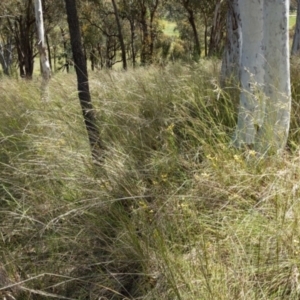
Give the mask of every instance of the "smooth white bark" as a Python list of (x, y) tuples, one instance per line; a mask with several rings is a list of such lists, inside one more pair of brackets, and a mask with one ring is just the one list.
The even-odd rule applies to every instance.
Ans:
[(297, 13), (296, 24), (294, 36), (293, 41), (291, 54), (294, 55), (299, 54), (300, 50), (300, 0), (298, 0), (297, 9)]
[(41, 68), (42, 76), (45, 84), (48, 82), (51, 76), (50, 64), (49, 63), (46, 50), (45, 37), (44, 30), (43, 13), (41, 0), (35, 0), (35, 12), (36, 24), (38, 41), (37, 43), (40, 56)]
[(289, 1), (277, 0), (265, 0), (264, 5), (264, 39), (265, 75), (265, 86), (266, 106), (264, 123), (259, 134), (259, 144), (260, 151), (266, 151), (270, 148), (276, 150), (280, 150), (284, 148), (286, 144), (288, 136), (290, 120), (291, 97), (289, 53)]
[(262, 126), (263, 120), (263, 115), (265, 103), (262, 91), (264, 84), (264, 62), (262, 45), (263, 29), (263, 2), (260, 0), (239, 0), (239, 5), (241, 20), (242, 44), (242, 48), (240, 70), (241, 88), (240, 101), (240, 105), (238, 117), (238, 123), (235, 134), (234, 142), (237, 147), (241, 147), (243, 144), (250, 145), (254, 145), (257, 131)]
[(271, 149), (276, 151), (281, 150), (285, 147), (289, 131), (291, 98), (289, 55), (289, 0), (239, 0), (242, 23), (242, 31), (243, 39), (241, 65), (241, 84), (240, 105), (238, 117), (238, 123), (234, 140), (236, 146), (239, 147), (243, 145), (254, 145), (255, 149), (262, 153), (269, 151)]

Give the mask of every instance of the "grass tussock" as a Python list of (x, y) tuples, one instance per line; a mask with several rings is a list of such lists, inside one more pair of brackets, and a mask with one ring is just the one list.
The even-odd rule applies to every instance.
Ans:
[(76, 83), (73, 75), (57, 75), (51, 80), (49, 91), (51, 102), (40, 102), (39, 83), (1, 79), (0, 132), (0, 299), (12, 295), (17, 299), (141, 299), (145, 300), (170, 299), (299, 299), (300, 237), (299, 215), (300, 209), (298, 128), (299, 92), (296, 61), (292, 70), (294, 99), (289, 150), (281, 156), (261, 158), (253, 151), (239, 152), (229, 146), (236, 121), (237, 92), (232, 89), (221, 90), (218, 84), (218, 63), (208, 61), (195, 66), (170, 65), (164, 69), (154, 68), (131, 70), (127, 72), (103, 71), (91, 75), (90, 81), (92, 97), (102, 138), (106, 148), (106, 159), (101, 167), (93, 165), (76, 92)]

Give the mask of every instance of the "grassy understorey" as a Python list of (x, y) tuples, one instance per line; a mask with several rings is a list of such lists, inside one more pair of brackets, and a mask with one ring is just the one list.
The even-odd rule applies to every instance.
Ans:
[(1, 99), (0, 108), (0, 300), (12, 295), (17, 299), (124, 299), (161, 300), (174, 299), (184, 300), (199, 299), (300, 299), (300, 211), (299, 100), (299, 62), (292, 63), (293, 95), (293, 110), (289, 147), (283, 155), (261, 158), (252, 151), (239, 152), (229, 145), (235, 124), (238, 90), (234, 87), (221, 90), (218, 84), (219, 67), (217, 62), (204, 61), (195, 66), (171, 65), (167, 67), (93, 73), (90, 80), (93, 103), (98, 117), (100, 132), (106, 147), (106, 159), (102, 167), (93, 165), (78, 101), (74, 75), (58, 74), (51, 81), (49, 91), (51, 102), (41, 103), (38, 80), (27, 82), (4, 78), (0, 80)]

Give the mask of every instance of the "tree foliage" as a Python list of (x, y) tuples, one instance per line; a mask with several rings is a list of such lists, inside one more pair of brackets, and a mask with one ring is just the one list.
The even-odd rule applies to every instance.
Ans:
[[(102, 0), (78, 0), (77, 2), (84, 53), (87, 60), (90, 60), (91, 69), (111, 68), (122, 62), (124, 68), (128, 66), (148, 65), (155, 63), (165, 63), (169, 60), (180, 59), (188, 60), (193, 59), (197, 61), (204, 55), (220, 55), (224, 44), (225, 7), (220, 0), (207, 1), (183, 0), (178, 1), (170, 0), (116, 0), (112, 1)], [(36, 48), (36, 33), (33, 0), (10, 0), (0, 2), (1, 17), (0, 22), (0, 63), (4, 74), (18, 73), (19, 77), (32, 78), (35, 68), (35, 60), (39, 54)], [(69, 71), (73, 62), (69, 37), (67, 33), (66, 14), (62, 1), (56, 0), (42, 0), (45, 29), (45, 36), (50, 65), (53, 71), (64, 70)], [(170, 35), (167, 30), (169, 26), (175, 27), (178, 33)]]

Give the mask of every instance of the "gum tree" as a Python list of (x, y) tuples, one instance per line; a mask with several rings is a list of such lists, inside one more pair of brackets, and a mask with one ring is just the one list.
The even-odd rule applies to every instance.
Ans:
[(2, 18), (5, 23), (8, 30), (12, 39), (13, 44), (15, 47), (17, 54), (19, 73), (22, 78), (31, 79), (33, 74), (34, 64), (34, 59), (36, 55), (34, 52), (35, 28), (35, 18), (34, 13), (33, 0), (21, 1), (12, 0), (14, 1), (0, 1), (0, 10), (2, 15), (7, 17)]
[(48, 81), (50, 80), (51, 74), (50, 66), (47, 54), (47, 46), (45, 42), (45, 34), (43, 16), (43, 12), (41, 0), (35, 0), (34, 4), (35, 8), (35, 14), (37, 33), (37, 45), (39, 52), (41, 69), (43, 81), (42, 85), (43, 97), (45, 96), (45, 91), (47, 87)]
[(78, 95), (86, 128), (88, 134), (89, 142), (94, 160), (98, 162), (102, 160), (103, 156), (102, 150), (105, 150), (101, 142), (98, 128), (96, 124), (96, 118), (94, 112), (90, 94), (88, 77), (87, 66), (81, 40), (81, 36), (78, 16), (76, 4), (76, 0), (65, 0), (67, 14), (67, 18), (69, 29), (70, 35), (71, 45), (77, 78)]
[(286, 145), (289, 129), (291, 98), (289, 60), (289, 36), (288, 32), (289, 8), (289, 0), (239, 0), (240, 14), (241, 18), (242, 46), (241, 62), (240, 66), (241, 82), (240, 107), (239, 109), (238, 120), (234, 141), (236, 146), (240, 147), (245, 145), (253, 147), (263, 153), (271, 149), (275, 151), (282, 150)]
[(238, 0), (227, 0), (227, 18), (226, 22), (227, 28), (226, 42), (223, 56), (221, 72), (221, 76), (222, 84), (228, 79), (232, 79), (237, 82), (239, 79), (239, 71), (241, 59), (241, 50), (242, 44), (241, 25), (240, 13), (239, 9)]
[(265, 0), (264, 7), (264, 51), (265, 85), (264, 91), (266, 99), (265, 114), (263, 125), (258, 135), (259, 142), (261, 145), (261, 149), (265, 151), (272, 147), (276, 151), (284, 148), (286, 144), (288, 136), (290, 121), (291, 95), (290, 77), (289, 29), (289, 0)]
[(122, 31), (122, 27), (119, 15), (119, 12), (117, 4), (115, 0), (112, 0), (116, 22), (118, 30), (118, 36), (120, 43), (121, 52), (123, 69), (126, 70), (127, 68), (126, 47), (125, 46), (124, 39)]

